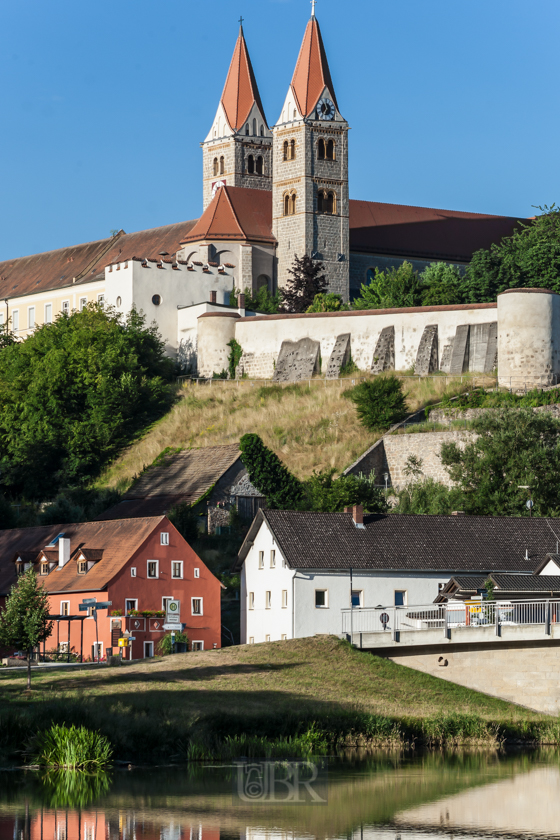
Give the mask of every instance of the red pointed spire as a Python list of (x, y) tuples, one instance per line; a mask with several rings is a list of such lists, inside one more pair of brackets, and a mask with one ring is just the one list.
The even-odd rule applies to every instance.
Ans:
[(314, 109), (325, 87), (328, 88), (338, 109), (328, 63), (318, 22), (313, 14), (307, 25), (292, 81), (292, 85), (298, 104), (299, 109), (303, 116), (307, 117)]
[(256, 103), (264, 119), (266, 120), (243, 32), (241, 24), (237, 40), (221, 100), (230, 127), (235, 131), (239, 131), (246, 121), (253, 106)]

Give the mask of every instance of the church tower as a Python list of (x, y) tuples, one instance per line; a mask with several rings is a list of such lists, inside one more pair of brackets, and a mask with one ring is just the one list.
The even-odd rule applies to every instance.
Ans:
[(348, 125), (339, 110), (318, 22), (313, 12), (307, 25), (292, 81), (278, 122), (273, 128), (274, 146), (273, 195), (273, 231), (278, 242), (278, 285), (283, 286), (289, 278), (287, 271), (292, 265), (294, 257), (307, 255), (324, 263), (330, 291), (338, 293), (347, 301), (349, 294), (349, 208), (348, 185)]
[(218, 187), (224, 185), (271, 191), (272, 187), (272, 133), (268, 127), (250, 59), (241, 23), (238, 37), (223, 92), (211, 130), (202, 145), (203, 153), (203, 210), (207, 207)]

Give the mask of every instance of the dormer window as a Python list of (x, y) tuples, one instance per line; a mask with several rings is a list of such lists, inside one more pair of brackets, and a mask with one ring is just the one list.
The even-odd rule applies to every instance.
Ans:
[(18, 559), (16, 562), (16, 575), (19, 576), (23, 574), (24, 570), (23, 565), (24, 565), (22, 560)]
[(80, 560), (78, 563), (78, 574), (86, 574), (88, 569), (87, 568), (88, 565), (86, 560)]
[(49, 564), (46, 562), (42, 562), (41, 565), (40, 570), (40, 574), (43, 575), (48, 575), (49, 571)]

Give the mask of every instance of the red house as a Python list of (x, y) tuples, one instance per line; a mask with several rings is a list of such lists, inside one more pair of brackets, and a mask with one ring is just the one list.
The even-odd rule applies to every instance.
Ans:
[[(137, 659), (153, 656), (157, 649), (157, 643), (165, 633), (163, 612), (169, 599), (180, 601), (180, 622), (189, 639), (189, 651), (221, 647), (221, 584), (165, 516), (132, 519), (104, 521), (0, 531), (0, 598), (6, 596), (17, 577), (32, 565), (48, 593), (52, 615), (59, 617), (46, 647), (67, 650), (68, 646), (86, 659), (104, 658), (109, 647), (118, 653), (118, 639), (128, 632), (134, 637), (124, 654), (126, 658)], [(111, 607), (98, 611), (97, 630), (94, 616), (80, 611), (79, 606), (83, 599), (94, 599), (98, 602), (112, 601)]]

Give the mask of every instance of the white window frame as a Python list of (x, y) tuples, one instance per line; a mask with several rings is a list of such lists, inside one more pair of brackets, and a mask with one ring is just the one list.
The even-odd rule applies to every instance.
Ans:
[(272, 592), (273, 591), (269, 590), (265, 592), (265, 609), (271, 609), (272, 607)]
[(131, 577), (136, 577), (137, 575), (137, 568), (135, 567), (131, 567), (130, 569)]
[(79, 300), (79, 311), (81, 312), (87, 305), (87, 297), (80, 297)]
[[(60, 615), (70, 615), (70, 601), (68, 600), (64, 600), (60, 601)], [(63, 605), (67, 605), (67, 611), (65, 612), (63, 608)]]
[(160, 535), (160, 544), (163, 546), (168, 546), (169, 544), (169, 532), (161, 532)]
[[(315, 609), (329, 609), (329, 589), (315, 589)], [(317, 593), (322, 592), (325, 594), (325, 602), (322, 606), (317, 604)]]
[(53, 304), (49, 303), (44, 305), (44, 322), (45, 324), (50, 323), (52, 323), (52, 305)]
[(97, 300), (98, 304), (102, 307), (104, 307), (105, 299), (105, 295), (102, 293), (101, 293), (97, 295)]
[(402, 606), (407, 606), (408, 604), (408, 591), (406, 590), (396, 590), (395, 588), (394, 593), (394, 598), (393, 602), (395, 606), (397, 606), (395, 603), (397, 593), (402, 593), (403, 595), (403, 602)]
[[(154, 580), (159, 578), (159, 560), (153, 559), (148, 559), (147, 562), (146, 573), (147, 579)], [(156, 575), (149, 575), (150, 564), (155, 563)]]
[(65, 299), (62, 303), (61, 308), (61, 312), (65, 314), (70, 314), (70, 301)]
[(93, 661), (97, 661), (97, 658), (102, 661), (104, 654), (104, 645), (103, 641), (96, 641), (92, 642), (92, 653), (96, 645), (100, 648), (98, 656), (99, 657), (95, 656)]
[(271, 641), (271, 637), (270, 634), (266, 634), (265, 637), (265, 642), (269, 642)]
[[(175, 580), (183, 579), (183, 561), (178, 561), (176, 560), (171, 562), (171, 575), (172, 579), (177, 579)], [(175, 566), (178, 566), (180, 571), (179, 575), (175, 575), (174, 570), (175, 572)]]
[(248, 595), (248, 609), (250, 610), (254, 610), (254, 603), (255, 601), (254, 596), (254, 592), (249, 592)]
[(252, 637), (249, 637), (249, 644), (253, 644), (255, 643), (254, 640), (254, 636), (250, 636)]
[[(191, 645), (191, 652), (196, 651), (204, 651), (204, 641), (202, 640), (192, 640)], [(200, 646), (198, 647), (194, 647), (195, 645)]]
[(195, 567), (194, 570), (194, 578), (199, 578), (200, 576), (200, 569), (197, 567)]
[(173, 600), (174, 600), (173, 596), (163, 596), (162, 599), (162, 611), (163, 609), (166, 613), (167, 611), (167, 602)]
[[(196, 597), (191, 597), (191, 615), (196, 617), (204, 615), (203, 602), (203, 598), (198, 596)], [(194, 612), (194, 601), (200, 601), (200, 612)]]
[(283, 641), (287, 640), (287, 634), (281, 634), (281, 640)]
[(264, 551), (259, 551), (258, 564), (258, 568), (259, 570), (264, 569)]
[(284, 609), (288, 607), (288, 591), (286, 590), (282, 590), (282, 608)]
[(272, 569), (276, 567), (276, 559), (275, 554), (276, 554), (275, 550), (271, 550), (270, 553), (270, 568)]
[(28, 319), (28, 324), (27, 328), (30, 329), (34, 329), (35, 325), (35, 306), (29, 306), (27, 310)]
[(16, 309), (12, 311), (11, 315), (12, 321), (12, 331), (14, 332), (18, 332), (19, 330), (19, 311), (20, 310)]
[[(363, 607), (363, 590), (361, 589), (352, 589), (351, 592), (351, 608), (357, 609)], [(359, 597), (359, 602), (357, 607), (352, 606), (352, 598), (355, 592), (356, 593), (357, 593)]]
[(125, 616), (131, 615), (130, 614), (130, 612), (127, 607), (127, 603), (132, 602), (134, 602), (135, 606), (130, 609), (133, 610), (138, 610), (138, 599), (130, 598), (126, 598), (125, 601), (125, 607), (124, 612)]

